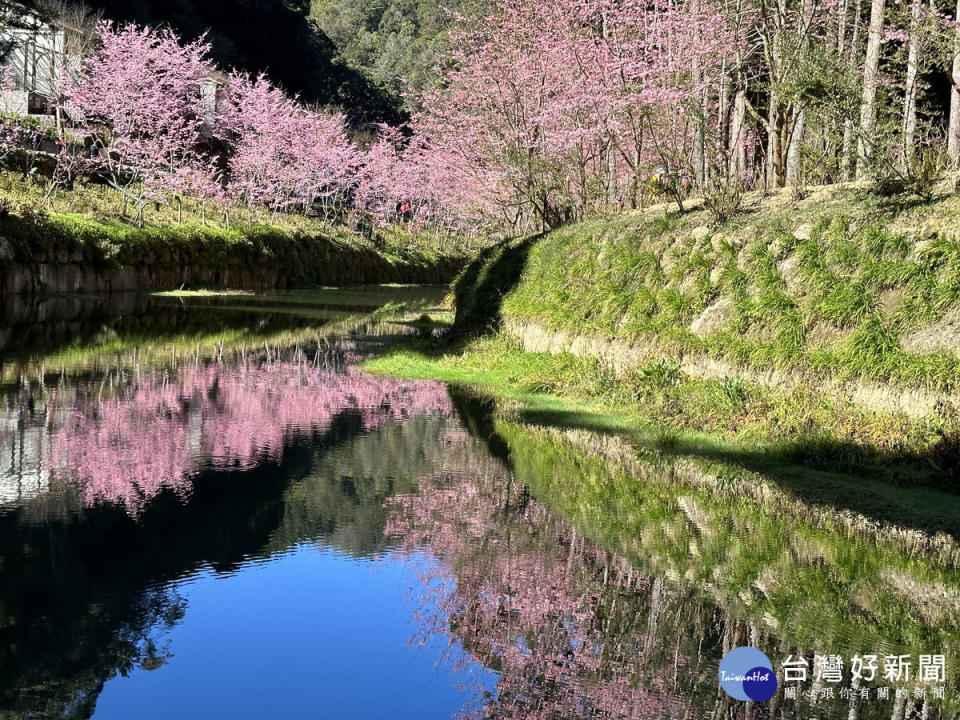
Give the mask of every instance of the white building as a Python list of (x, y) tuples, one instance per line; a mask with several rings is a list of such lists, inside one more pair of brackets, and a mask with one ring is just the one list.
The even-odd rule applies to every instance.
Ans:
[(0, 0), (0, 89), (0, 111), (24, 115), (31, 114), (45, 115), (52, 113), (49, 100), (55, 96), (57, 76), (68, 59), (68, 37), (72, 30), (60, 23), (46, 19), (36, 12), (19, 3), (8, 0)]

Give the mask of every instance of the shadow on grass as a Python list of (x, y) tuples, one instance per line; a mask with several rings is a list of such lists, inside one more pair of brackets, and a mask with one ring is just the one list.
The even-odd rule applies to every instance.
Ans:
[(502, 321), (501, 307), (504, 298), (520, 281), (526, 266), (531, 248), (545, 235), (540, 234), (520, 239), (509, 239), (485, 249), (471, 262), (454, 283), (454, 292), (456, 307), (453, 337), (457, 338), (497, 331)]

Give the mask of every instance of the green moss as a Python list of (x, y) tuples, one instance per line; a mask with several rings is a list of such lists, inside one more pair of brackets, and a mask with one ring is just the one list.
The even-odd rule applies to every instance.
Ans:
[(21, 264), (77, 262), (101, 269), (127, 265), (148, 265), (175, 269), (187, 266), (197, 269), (276, 270), (287, 286), (331, 285), (386, 282), (441, 283), (450, 281), (466, 260), (459, 252), (444, 253), (412, 246), (387, 245), (379, 248), (346, 231), (308, 232), (276, 226), (254, 225), (230, 229), (187, 223), (176, 225), (136, 228), (119, 222), (66, 214), (24, 215), (9, 214), (0, 218), (0, 234), (9, 241), (13, 254), (12, 262)]

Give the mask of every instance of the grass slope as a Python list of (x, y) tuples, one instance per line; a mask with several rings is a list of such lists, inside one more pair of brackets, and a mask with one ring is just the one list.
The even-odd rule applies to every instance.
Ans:
[(43, 182), (26, 180), (18, 173), (0, 172), (0, 271), (6, 265), (81, 264), (102, 270), (119, 266), (151, 266), (172, 270), (163, 277), (177, 277), (177, 268), (188, 267), (198, 270), (277, 271), (286, 287), (369, 283), (449, 283), (466, 263), (472, 240), (443, 233), (414, 233), (404, 226), (368, 229), (369, 239), (344, 226), (292, 214), (275, 214), (262, 209), (228, 207), (229, 223), (223, 223), (223, 210), (214, 211), (186, 197), (180, 205), (158, 204), (145, 207), (144, 228), (134, 227), (122, 196), (110, 188), (78, 181), (71, 189), (58, 189), (46, 200)]
[(924, 207), (894, 208), (880, 204), (855, 187), (823, 188), (801, 203), (787, 203), (782, 196), (758, 201), (755, 207), (722, 228), (711, 228), (703, 211), (679, 216), (662, 211), (629, 214), (561, 228), (534, 242), (524, 254), (521, 278), (498, 307), (502, 317), (582, 333), (591, 333), (629, 343), (654, 340), (672, 355), (700, 353), (726, 357), (746, 366), (862, 378), (948, 390), (955, 390), (960, 371), (959, 342), (948, 334), (923, 333), (948, 315), (960, 296), (960, 198), (952, 197)]
[[(926, 206), (895, 209), (876, 203), (858, 188), (825, 188), (798, 205), (781, 196), (759, 200), (756, 207), (722, 228), (711, 228), (703, 211), (678, 216), (659, 210), (601, 219), (490, 247), (468, 266), (455, 283), (456, 320), (452, 335), (462, 342), (401, 349), (370, 364), (375, 371), (476, 385), (520, 407), (537, 421), (629, 434), (640, 446), (648, 443), (762, 473), (798, 465), (808, 470), (850, 473), (899, 485), (959, 488), (960, 413), (946, 392), (954, 391), (960, 365), (949, 319), (960, 293), (960, 241), (953, 229), (960, 226), (960, 198), (951, 197)], [(629, 367), (614, 367), (607, 358), (576, 356), (568, 352), (527, 352), (514, 330), (524, 323), (612, 340), (618, 345), (644, 348)], [(881, 383), (895, 394), (922, 387), (940, 398), (932, 411), (921, 415), (871, 408), (852, 394), (822, 393), (824, 380)], [(741, 372), (719, 377), (695, 377), (684, 370), (692, 363), (716, 361)], [(802, 381), (788, 386), (760, 382), (746, 370), (775, 371)], [(476, 333), (506, 325), (495, 338), (472, 339)]]

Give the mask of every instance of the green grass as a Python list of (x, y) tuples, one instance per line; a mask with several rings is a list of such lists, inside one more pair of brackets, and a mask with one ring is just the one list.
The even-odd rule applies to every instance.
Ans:
[(118, 193), (108, 188), (80, 183), (70, 190), (58, 190), (48, 204), (43, 202), (43, 186), (9, 173), (0, 173), (0, 234), (7, 242), (4, 264), (77, 263), (100, 271), (119, 266), (152, 266), (173, 271), (185, 266), (220, 272), (234, 270), (253, 272), (263, 269), (277, 273), (283, 286), (308, 286), (371, 283), (448, 283), (463, 266), (476, 241), (432, 232), (416, 233), (402, 225), (373, 230), (369, 239), (347, 227), (305, 217), (234, 208), (228, 228), (215, 217), (206, 217), (188, 202), (181, 219), (169, 206), (159, 205), (147, 214), (144, 227), (137, 227), (122, 211)]
[[(951, 647), (957, 643), (954, 598), (929, 602), (918, 590), (935, 596), (941, 587), (958, 588), (956, 545), (936, 533), (960, 532), (960, 498), (931, 488), (903, 488), (877, 479), (799, 466), (777, 456), (772, 448), (750, 450), (708, 435), (677, 430), (616, 407), (570, 395), (545, 395), (529, 383), (545, 372), (554, 384), (561, 377), (571, 387), (599, 382), (576, 359), (517, 352), (498, 338), (473, 343), (464, 353), (430, 356), (428, 346), (402, 349), (368, 363), (368, 369), (413, 378), (438, 378), (495, 393), (491, 441), (504, 446), (514, 475), (541, 502), (562, 514), (581, 534), (637, 567), (705, 593), (736, 617), (745, 618), (791, 644), (814, 649), (853, 650), (860, 645), (910, 648), (921, 645)], [(662, 362), (650, 365), (640, 378), (654, 394), (682, 387), (686, 382), (675, 366)], [(757, 389), (733, 380), (711, 387), (719, 403), (736, 409), (754, 402)]]
[(285, 285), (300, 286), (398, 282), (419, 283), (440, 283), (449, 281), (463, 264), (464, 256), (420, 248), (376, 247), (342, 228), (310, 233), (276, 226), (252, 226), (229, 229), (185, 223), (177, 225), (138, 228), (115, 221), (63, 214), (37, 215), (10, 214), (0, 217), (0, 234), (8, 241), (12, 256), (7, 262), (29, 266), (38, 263), (79, 263), (101, 270), (113, 267), (146, 265), (170, 270), (173, 275), (184, 266), (221, 272), (228, 269), (251, 271), (271, 270), (277, 272)]
[[(865, 201), (853, 190), (840, 188), (785, 209), (767, 209), (762, 205), (718, 231), (701, 233), (702, 213), (657, 218), (639, 213), (562, 227), (544, 236), (505, 244), (494, 255), (479, 257), (456, 284), (458, 316), (472, 317), (474, 326), (484, 327), (486, 319), (528, 322), (549, 328), (616, 339), (626, 344), (653, 342), (675, 357), (704, 352), (759, 369), (777, 368), (951, 391), (960, 372), (960, 359), (948, 352), (917, 354), (904, 349), (904, 337), (939, 320), (960, 301), (960, 243), (945, 219), (944, 232), (922, 241), (909, 233), (932, 217), (952, 218), (960, 209), (960, 198), (948, 198), (928, 206), (924, 215), (915, 207), (898, 215)], [(731, 300), (733, 310), (707, 338), (691, 333), (692, 322), (707, 308), (723, 298)], [(793, 233), (803, 222), (813, 225), (808, 237), (799, 240)]]
[(824, 400), (816, 392), (799, 389), (788, 393), (731, 377), (718, 381), (690, 378), (671, 360), (651, 358), (650, 363), (618, 377), (597, 362), (569, 355), (524, 352), (518, 344), (504, 337), (488, 337), (453, 352), (427, 344), (403, 346), (366, 364), (369, 371), (408, 378), (433, 379), (475, 387), (502, 400), (529, 422), (575, 426), (624, 435), (659, 452), (667, 450), (662, 441), (667, 438), (685, 453), (715, 459), (752, 470), (766, 472), (793, 466), (858, 474), (897, 485), (953, 487), (952, 469), (960, 457), (960, 420), (954, 414), (916, 420)]
[[(132, 210), (120, 193), (102, 184), (94, 184), (79, 180), (70, 188), (58, 188), (47, 198), (47, 182), (41, 178), (25, 180), (20, 172), (0, 171), (0, 207), (20, 213), (80, 217), (110, 225), (132, 227)], [(404, 224), (372, 229), (372, 238), (378, 247), (396, 250), (424, 249), (444, 254), (467, 254), (487, 245), (484, 238), (437, 231), (416, 231)], [(263, 208), (250, 208), (242, 206), (226, 206), (230, 226), (239, 229), (262, 227), (278, 228), (292, 233), (334, 235), (358, 237), (356, 233), (318, 218), (292, 213), (275, 213)], [(144, 222), (147, 227), (174, 228), (180, 225), (216, 228), (223, 226), (224, 208), (214, 208), (185, 196), (179, 206), (175, 203), (149, 203), (144, 209)]]
[(151, 294), (161, 297), (174, 297), (185, 298), (210, 297), (254, 296), (254, 292), (243, 290), (214, 290), (208, 289), (186, 290), (161, 291), (157, 292)]

